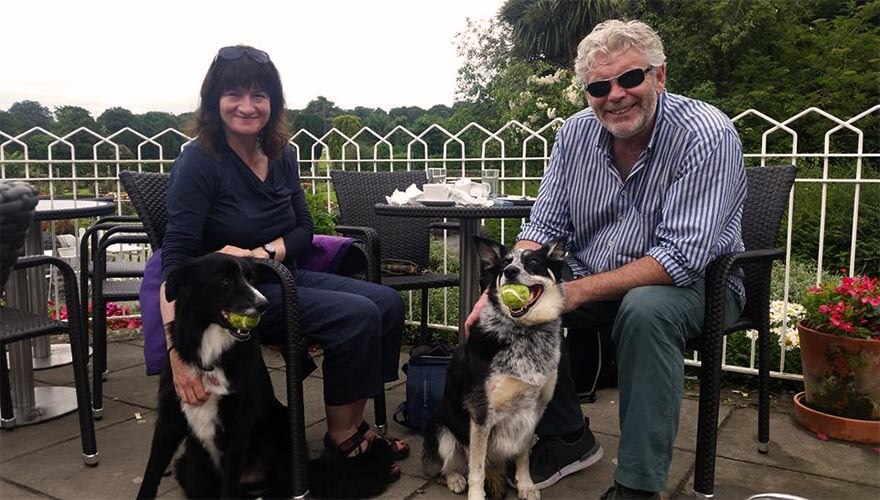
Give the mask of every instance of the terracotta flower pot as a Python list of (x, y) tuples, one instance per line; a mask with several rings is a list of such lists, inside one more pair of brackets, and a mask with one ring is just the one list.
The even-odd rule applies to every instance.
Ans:
[(817, 434), (823, 434), (827, 437), (848, 441), (872, 444), (880, 444), (880, 421), (872, 420), (858, 420), (832, 415), (815, 410), (804, 405), (805, 392), (800, 392), (793, 397), (795, 418), (800, 425)]
[(801, 350), (802, 366), (806, 396), (804, 404), (808, 407), (823, 413), (852, 419), (880, 421), (880, 341), (853, 338), (823, 333), (798, 323)]

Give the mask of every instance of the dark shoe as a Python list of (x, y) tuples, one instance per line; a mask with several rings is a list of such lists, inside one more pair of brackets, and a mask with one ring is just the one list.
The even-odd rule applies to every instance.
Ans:
[(543, 489), (551, 486), (564, 477), (586, 468), (596, 463), (602, 458), (604, 451), (593, 435), (589, 428), (589, 420), (585, 419), (584, 431), (581, 437), (573, 443), (567, 443), (558, 437), (540, 437), (530, 451), (530, 474), (537, 488)]
[(620, 484), (615, 481), (614, 485), (605, 492), (600, 498), (600, 500), (649, 500), (660, 499), (659, 493), (632, 489)]

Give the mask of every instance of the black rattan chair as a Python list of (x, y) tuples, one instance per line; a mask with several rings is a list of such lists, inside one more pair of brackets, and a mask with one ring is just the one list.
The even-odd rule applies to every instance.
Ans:
[[(769, 348), (770, 337), (769, 314), (771, 271), (773, 262), (784, 257), (784, 252), (775, 246), (779, 228), (796, 174), (795, 166), (757, 167), (747, 169), (747, 196), (743, 211), (742, 229), (745, 251), (721, 255), (710, 264), (706, 274), (706, 298), (704, 330), (699, 340), (690, 346), (699, 350), (701, 360), (699, 409), (694, 481), (695, 495), (711, 497), (714, 493), (717, 429), (719, 406), (723, 339), (725, 335), (747, 329), (758, 330), (758, 361), (759, 397), (758, 420), (758, 452), (767, 453), (769, 449)], [(724, 306), (727, 277), (731, 271), (740, 267), (745, 273), (746, 301), (742, 315), (730, 326), (725, 329)]]
[(80, 269), (88, 272), (81, 272), (80, 295), (82, 299), (82, 316), (85, 322), (84, 331), (88, 331), (89, 306), (91, 303), (93, 356), (93, 410), (95, 418), (101, 419), (103, 410), (103, 383), (108, 377), (107, 354), (107, 314), (106, 305), (110, 302), (133, 301), (139, 300), (139, 291), (146, 263), (140, 262), (108, 261), (108, 251), (112, 245), (121, 244), (149, 243), (144, 228), (135, 216), (108, 216), (100, 219), (83, 233), (80, 243)]
[[(339, 211), (336, 229), (338, 233), (366, 240), (371, 251), (369, 276), (371, 280), (400, 291), (421, 290), (421, 319), (420, 332), (422, 341), (427, 341), (428, 295), (430, 289), (458, 286), (459, 276), (428, 271), (430, 260), (430, 230), (437, 228), (448, 228), (426, 218), (409, 218), (376, 216), (373, 205), (386, 202), (385, 197), (397, 189), (402, 191), (412, 184), (421, 188), (427, 179), (424, 171), (374, 172), (331, 171), (330, 175), (336, 192)], [(381, 262), (386, 259), (412, 261), (422, 272), (417, 274), (397, 276), (382, 275)]]
[(26, 232), (30, 226), (38, 199), (36, 191), (28, 184), (18, 181), (0, 182), (0, 233), (2, 237), (0, 244), (0, 287), (4, 287), (11, 270), (31, 268), (36, 266), (49, 265), (56, 267), (62, 277), (69, 320), (65, 322), (54, 320), (45, 315), (36, 314), (6, 306), (0, 306), (0, 415), (5, 427), (13, 426), (15, 422), (6, 352), (6, 344), (41, 336), (61, 333), (69, 336), (74, 374), (76, 398), (84, 462), (91, 466), (98, 465), (98, 457), (88, 381), (86, 340), (82, 328), (76, 276), (72, 268), (61, 259), (41, 255), (22, 257)]

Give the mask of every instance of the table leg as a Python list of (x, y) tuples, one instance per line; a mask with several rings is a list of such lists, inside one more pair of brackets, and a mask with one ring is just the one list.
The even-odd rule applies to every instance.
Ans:
[(460, 270), (459, 330), (459, 343), (463, 343), (465, 339), (464, 334), (464, 323), (473, 306), (479, 298), (480, 290), (479, 282), (480, 274), (480, 261), (472, 237), (478, 234), (479, 219), (464, 219), (459, 220), (459, 238), (461, 265)]

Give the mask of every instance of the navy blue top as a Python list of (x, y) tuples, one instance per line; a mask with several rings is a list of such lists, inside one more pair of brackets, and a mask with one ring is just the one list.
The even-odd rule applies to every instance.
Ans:
[(179, 265), (188, 259), (218, 250), (228, 244), (250, 250), (283, 236), (286, 253), (285, 264), (291, 267), (295, 266), (295, 258), (310, 248), (313, 236), (313, 224), (301, 185), (295, 155), (287, 148), (281, 157), (270, 161), (266, 181), (261, 181), (228, 145), (221, 150), (219, 160), (208, 156), (196, 141), (185, 148), (174, 162), (167, 197), (168, 221), (162, 247), (162, 270), (163, 280)]

